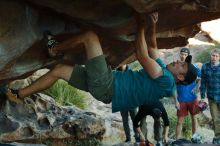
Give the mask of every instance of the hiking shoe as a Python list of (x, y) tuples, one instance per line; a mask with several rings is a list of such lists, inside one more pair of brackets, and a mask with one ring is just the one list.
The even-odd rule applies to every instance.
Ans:
[(16, 90), (8, 88), (6, 92), (6, 94), (5, 94), (9, 101), (15, 102), (15, 103), (19, 104), (23, 104), (23, 100), (19, 98), (18, 91), (19, 90)]
[(212, 143), (215, 144), (220, 144), (220, 138), (215, 138), (217, 137), (213, 138), (213, 139)]
[(50, 58), (57, 59), (63, 58), (64, 54), (62, 53), (60, 53), (54, 52), (52, 48), (54, 48), (58, 43), (58, 41), (54, 39), (54, 37), (51, 33), (50, 31), (45, 31), (44, 34), (44, 38), (43, 38), (47, 46), (48, 50), (48, 54)]

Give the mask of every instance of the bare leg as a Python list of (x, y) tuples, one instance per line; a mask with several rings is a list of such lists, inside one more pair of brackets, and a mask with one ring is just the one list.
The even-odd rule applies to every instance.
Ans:
[(176, 129), (176, 139), (179, 139), (181, 137), (182, 129), (182, 125), (184, 118), (185, 117), (178, 117), (178, 119)]
[(91, 31), (81, 34), (78, 36), (73, 37), (59, 44), (53, 48), (52, 49), (53, 52), (59, 52), (65, 50), (72, 49), (78, 45), (83, 43), (86, 49), (87, 57), (89, 59), (90, 59), (103, 54), (103, 53), (100, 42), (98, 37), (94, 32)]
[(197, 127), (198, 123), (197, 125), (197, 119), (196, 115), (191, 115), (192, 123), (192, 134), (193, 134), (197, 131)]
[[(67, 81), (69, 81), (70, 78), (74, 67), (73, 66), (65, 65), (59, 64), (61, 65), (58, 65), (52, 70), (34, 82), (34, 83), (27, 87), (19, 90), (18, 93), (21, 98), (23, 98), (30, 95), (46, 89), (53, 85), (58, 79), (63, 79)], [(95, 33), (90, 31), (90, 32), (85, 33), (73, 38), (71, 38), (65, 42), (62, 43), (54, 49), (65, 50), (65, 48), (70, 48), (75, 46), (81, 43), (83, 43), (85, 46), (88, 59), (90, 59), (99, 56), (103, 54), (102, 50), (98, 37)]]
[(145, 116), (141, 121), (140, 125), (141, 129), (142, 132), (146, 139), (147, 139), (148, 130), (147, 129), (147, 122), (146, 121), (147, 117)]
[(55, 65), (57, 66), (52, 70), (47, 73), (41, 77), (32, 84), (31, 85), (26, 87), (22, 89), (19, 89), (18, 93), (21, 99), (22, 98), (32, 95), (30, 94), (33, 94), (43, 90), (47, 89), (51, 86), (59, 79), (63, 79), (67, 81), (69, 80), (73, 69), (73, 67), (71, 66), (60, 64), (59, 65)]
[(154, 117), (154, 137), (157, 142), (162, 141), (162, 128), (160, 120), (160, 118)]
[(146, 138), (145, 140), (145, 137), (142, 132), (139, 126), (137, 129), (136, 127), (136, 131), (139, 133), (140, 137), (140, 142), (145, 142)]

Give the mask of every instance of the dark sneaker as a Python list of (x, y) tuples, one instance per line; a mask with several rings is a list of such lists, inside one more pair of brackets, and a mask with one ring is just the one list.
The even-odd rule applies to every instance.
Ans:
[(136, 142), (140, 142), (140, 136), (137, 132), (135, 135), (135, 140)]
[(125, 141), (125, 143), (127, 143), (131, 142), (131, 139), (129, 138), (128, 137)]
[(215, 138), (217, 137), (213, 138), (213, 139), (212, 143), (215, 144), (220, 144), (220, 138)]
[(162, 141), (158, 141), (155, 146), (163, 146), (163, 145)]
[(7, 99), (10, 101), (14, 102), (18, 104), (23, 104), (23, 100), (20, 99), (18, 94), (18, 90), (16, 90), (8, 88), (5, 95), (6, 95)]
[(59, 43), (54, 39), (54, 37), (51, 33), (50, 31), (45, 31), (43, 35), (44, 35), (44, 38), (43, 38), (46, 43), (48, 48), (52, 48), (57, 44)]
[(58, 43), (59, 42), (55, 39), (54, 38), (54, 37), (51, 33), (50, 31), (45, 31), (44, 34), (44, 38), (43, 38), (46, 43), (48, 50), (48, 54), (50, 58), (57, 59), (63, 58), (64, 54), (63, 53), (59, 53), (53, 52), (53, 51), (52, 47), (53, 49)]

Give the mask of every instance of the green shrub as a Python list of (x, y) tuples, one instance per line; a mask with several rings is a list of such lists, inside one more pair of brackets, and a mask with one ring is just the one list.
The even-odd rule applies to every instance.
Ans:
[[(101, 142), (95, 138), (92, 138), (88, 139), (81, 140), (67, 139), (63, 139), (62, 144), (60, 145), (71, 146), (101, 146)], [(48, 139), (44, 141), (40, 141), (39, 143), (42, 143), (48, 146), (53, 146), (56, 142), (57, 141), (50, 139)]]
[(210, 50), (211, 52), (212, 48), (207, 48), (207, 49), (198, 53), (195, 57), (195, 62), (199, 62), (204, 63), (209, 61), (210, 59)]
[(199, 62), (204, 63), (209, 61), (210, 59), (210, 54), (211, 50), (215, 49), (215, 48), (219, 49), (220, 48), (220, 44), (215, 44), (215, 46), (211, 46), (205, 50), (198, 53), (195, 57), (195, 62)]
[(74, 145), (75, 146), (101, 146), (101, 142), (94, 138), (87, 140), (83, 140), (75, 142)]
[(69, 85), (66, 81), (62, 80), (58, 80), (52, 87), (46, 90), (45, 89), (45, 94), (46, 94), (54, 98), (60, 105), (65, 105), (63, 106), (70, 105), (74, 105), (82, 109), (84, 109), (86, 105), (85, 100), (86, 96), (84, 92), (77, 89)]

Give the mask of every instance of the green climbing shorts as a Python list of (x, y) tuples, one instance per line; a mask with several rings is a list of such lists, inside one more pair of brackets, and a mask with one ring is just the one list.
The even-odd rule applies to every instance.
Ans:
[(87, 61), (85, 65), (84, 66), (80, 65), (75, 65), (70, 79), (69, 82), (69, 84), (81, 90), (83, 90), (91, 93), (93, 97), (100, 101), (102, 101), (104, 103), (110, 103), (113, 93), (113, 77), (111, 68), (107, 66), (107, 64), (104, 55), (100, 55), (102, 56), (98, 56)]

